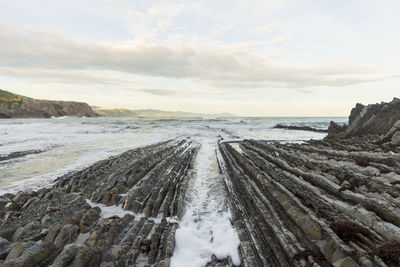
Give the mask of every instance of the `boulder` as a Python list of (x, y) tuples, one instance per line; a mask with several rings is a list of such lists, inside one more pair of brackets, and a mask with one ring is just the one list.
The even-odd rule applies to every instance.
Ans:
[(42, 241), (38, 241), (28, 248), (23, 251), (22, 255), (17, 258), (10, 260), (5, 261), (2, 266), (7, 267), (21, 267), (42, 266), (46, 266), (54, 260), (55, 254), (57, 251), (53, 243), (47, 243)]
[(79, 246), (75, 244), (67, 244), (62, 251), (57, 257), (54, 261), (52, 265), (48, 266), (51, 267), (63, 267), (70, 266), (71, 264), (74, 260), (79, 248)]
[(23, 227), (19, 227), (12, 236), (10, 241), (13, 242), (23, 239), (27, 237), (31, 237), (35, 235), (41, 229), (41, 225), (38, 221), (34, 221), (29, 223)]
[(9, 253), (6, 259), (6, 261), (8, 260), (12, 260), (18, 258), (26, 249), (31, 247), (34, 243), (33, 241), (30, 241), (26, 242), (22, 242), (15, 244)]
[(77, 254), (73, 263), (73, 267), (86, 266), (99, 266), (101, 261), (101, 256), (99, 252), (95, 250), (82, 245), (78, 247), (78, 249)]
[(61, 248), (65, 245), (74, 241), (75, 241), (78, 235), (78, 230), (79, 230), (78, 226), (70, 224), (67, 224), (62, 227), (55, 240), (54, 243), (56, 246), (57, 247)]
[(394, 145), (400, 145), (400, 131), (396, 131), (398, 132), (394, 133), (391, 139), (391, 143)]
[(90, 230), (90, 227), (100, 218), (100, 214), (101, 210), (97, 207), (89, 210), (84, 214), (80, 222), (80, 231), (81, 233), (85, 233)]
[(336, 123), (332, 121), (331, 120), (328, 130), (328, 134), (331, 136), (336, 135), (336, 137), (341, 135), (343, 136), (345, 131), (346, 131), (347, 126), (345, 125), (339, 125)]

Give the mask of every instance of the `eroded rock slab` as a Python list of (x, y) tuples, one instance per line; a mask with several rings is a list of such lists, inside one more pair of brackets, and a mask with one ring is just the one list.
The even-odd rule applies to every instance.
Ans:
[(361, 139), (354, 139), (314, 141), (303, 144), (282, 144), (275, 142), (245, 140), (237, 144), (223, 143), (219, 144), (221, 170), (226, 174), (225, 185), (234, 224), (238, 232), (241, 243), (240, 248), (244, 266), (399, 266), (400, 238), (400, 154)]
[[(199, 145), (189, 140), (175, 140), (135, 149), (99, 162), (83, 170), (65, 175), (57, 179), (54, 186), (36, 191), (22, 192), (0, 196), (0, 266), (168, 266), (175, 247), (174, 235), (178, 226), (177, 219), (184, 211), (184, 200), (188, 181), (192, 175), (191, 170)], [(124, 216), (117, 212), (113, 216), (112, 211), (125, 210)], [(109, 210), (111, 214), (105, 212), (105, 207)]]

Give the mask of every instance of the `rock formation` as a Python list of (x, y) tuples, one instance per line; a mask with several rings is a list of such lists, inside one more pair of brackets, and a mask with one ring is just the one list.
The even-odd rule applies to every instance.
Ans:
[(376, 144), (367, 144), (362, 140), (358, 142), (352, 141), (327, 140), (300, 144), (281, 144), (277, 142), (256, 141), (248, 140), (233, 144), (222, 142), (219, 146), (221, 154), (219, 158), (221, 169), (226, 175), (225, 183), (233, 220), (241, 242), (240, 249), (244, 266), (399, 266), (400, 240), (400, 160), (399, 151), (385, 151)]
[(0, 90), (0, 118), (45, 118), (65, 116), (93, 117), (100, 116), (96, 113), (95, 113), (89, 105), (81, 102), (65, 101), (38, 100), (13, 94), (6, 91)]
[[(299, 144), (257, 140), (220, 141), (217, 150), (218, 164), (223, 175), (227, 201), (240, 242), (241, 266), (332, 266), (336, 267), (375, 266), (400, 266), (400, 99), (391, 102), (367, 106), (358, 105), (352, 110), (348, 127), (331, 123), (328, 138)], [(0, 196), (0, 266), (168, 266), (175, 247), (175, 232), (185, 209), (185, 198), (190, 179), (194, 178), (193, 165), (200, 144), (188, 138), (169, 141), (135, 149), (96, 163), (83, 170), (67, 174), (57, 179), (52, 187)], [(214, 255), (206, 266), (233, 266), (231, 258), (219, 259)], [(7, 157), (17, 157), (41, 151), (31, 150)]]
[(363, 136), (369, 136), (378, 142), (385, 143), (391, 143), (395, 145), (400, 144), (400, 99), (394, 98), (392, 102), (387, 103), (373, 104), (366, 106), (358, 103), (355, 108), (353, 108), (349, 117), (349, 122), (347, 126), (340, 126), (333, 122), (332, 121), (328, 131), (328, 138), (347, 138)]
[[(0, 266), (143, 266), (169, 266), (169, 262), (174, 250), (174, 235), (178, 225), (175, 220), (183, 213), (186, 188), (191, 175), (191, 169), (198, 145), (190, 141), (182, 140), (167, 142), (136, 149), (97, 163), (81, 171), (70, 173), (59, 178), (52, 187), (36, 191), (20, 192), (16, 195), (7, 194), (0, 197)], [(127, 213), (123, 216), (107, 216), (106, 209)]]
[(310, 131), (312, 132), (327, 133), (327, 130), (322, 129), (318, 129), (307, 126), (290, 126), (279, 124), (278, 124), (271, 128), (278, 129), (295, 130)]

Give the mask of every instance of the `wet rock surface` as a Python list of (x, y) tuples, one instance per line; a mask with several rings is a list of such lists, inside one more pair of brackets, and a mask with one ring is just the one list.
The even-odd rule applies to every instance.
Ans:
[[(7, 194), (0, 196), (0, 266), (169, 266), (169, 262), (174, 250), (174, 235), (178, 226), (177, 219), (184, 211), (185, 195), (188, 181), (192, 175), (191, 170), (199, 145), (189, 140), (174, 140), (128, 151), (120, 155), (99, 162), (83, 170), (65, 175), (57, 179), (53, 186), (36, 191), (20, 192), (16, 194)], [(103, 212), (106, 208), (117, 213), (114, 215)]]
[(0, 162), (8, 160), (22, 157), (33, 154), (38, 154), (46, 151), (43, 150), (35, 149), (32, 150), (29, 150), (13, 152), (9, 154), (4, 155), (0, 155)]
[[(208, 153), (200, 153), (197, 161), (201, 166), (196, 176), (204, 179), (196, 186), (208, 184), (209, 177), (223, 179), (220, 191), (225, 192), (232, 223), (240, 240), (239, 252), (240, 264), (238, 254), (216, 253), (218, 248), (206, 250), (199, 246), (199, 253), (207, 253), (205, 266), (298, 266), (333, 266), (337, 267), (368, 266), (400, 266), (400, 111), (400, 100), (395, 99), (390, 103), (366, 106), (359, 104), (352, 110), (348, 127), (331, 123), (328, 136), (325, 140), (286, 144), (272, 141), (252, 140), (220, 141), (217, 150), (218, 167), (223, 175), (210, 176), (211, 157), (216, 147), (208, 143)], [(135, 149), (96, 163), (85, 169), (59, 177), (50, 188), (0, 195), (0, 266), (169, 266), (175, 249), (175, 237), (179, 236), (178, 221), (185, 212), (187, 190), (195, 173), (194, 163), (200, 144), (188, 138), (173, 140)], [(196, 224), (204, 216), (209, 216), (208, 203), (212, 194), (203, 190), (204, 198), (192, 214)], [(213, 236), (222, 232), (204, 231), (210, 243), (214, 242)], [(232, 227), (228, 218), (224, 228)], [(224, 199), (221, 205), (227, 206)]]
[(350, 139), (328, 139), (320, 141), (312, 141), (302, 144), (281, 144), (277, 142), (246, 140), (237, 143), (221, 142), (219, 146), (221, 170), (226, 174), (225, 185), (233, 222), (237, 230), (241, 242), (240, 249), (243, 266), (399, 266), (400, 230), (400, 152), (398, 148), (383, 147), (370, 142), (365, 138), (354, 138)]
[(307, 131), (323, 133), (327, 133), (329, 131), (325, 129), (318, 129), (307, 126), (294, 126), (278, 124), (271, 128), (278, 129), (295, 130)]

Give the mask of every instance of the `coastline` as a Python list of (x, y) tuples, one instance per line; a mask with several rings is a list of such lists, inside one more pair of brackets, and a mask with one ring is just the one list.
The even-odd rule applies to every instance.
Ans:
[[(353, 125), (337, 127), (332, 122), (325, 139), (296, 142), (283, 142), (249, 139), (230, 140), (237, 135), (221, 128), (219, 135), (200, 140), (184, 134), (178, 138), (136, 148), (97, 162), (81, 170), (71, 172), (56, 179), (50, 187), (0, 196), (1, 215), (0, 238), (0, 259), (2, 266), (20, 266), (39, 265), (64, 266), (69, 263), (78, 266), (99, 266), (119, 264), (125, 266), (183, 266), (183, 262), (192, 261), (195, 266), (288, 266), (318, 265), (323, 266), (397, 266), (400, 249), (400, 149), (396, 144), (397, 128), (388, 126), (388, 134), (343, 137), (340, 131), (355, 130)], [(190, 247), (197, 240), (206, 246), (208, 252), (197, 250), (197, 245)], [(210, 169), (219, 167), (219, 174), (209, 174)], [(209, 185), (210, 176), (220, 182), (214, 185)], [(222, 229), (233, 229), (226, 232), (225, 239), (221, 239)], [(180, 121), (168, 121), (173, 128)], [(186, 245), (192, 256), (182, 250)], [(206, 127), (208, 135), (215, 131)], [(209, 231), (196, 232), (203, 227)], [(192, 193), (198, 192), (200, 201)], [(349, 123), (363, 120), (355, 118)], [(224, 211), (217, 210), (225, 206)]]

